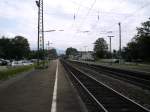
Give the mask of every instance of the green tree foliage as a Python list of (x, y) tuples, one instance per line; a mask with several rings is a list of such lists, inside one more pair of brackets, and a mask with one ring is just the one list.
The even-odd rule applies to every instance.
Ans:
[(66, 49), (66, 54), (67, 56), (72, 55), (76, 55), (78, 53), (77, 49), (70, 47)]
[(105, 58), (107, 55), (108, 51), (108, 47), (107, 42), (103, 39), (105, 38), (99, 38), (95, 41), (94, 46), (94, 50), (96, 57), (101, 58)]
[[(12, 45), (11, 40), (7, 38), (6, 38), (3, 36), (0, 40), (0, 57), (2, 58), (9, 57), (11, 55), (11, 51), (12, 47), (11, 48)], [(8, 50), (8, 48), (9, 48), (9, 49)]]
[(30, 49), (29, 44), (27, 39), (21, 36), (16, 36), (13, 40), (12, 38), (13, 49), (14, 47), (13, 52), (15, 55), (16, 53), (16, 59), (19, 59), (27, 57), (29, 54)]
[(58, 57), (56, 49), (53, 48), (53, 49), (42, 51), (44, 50), (40, 50), (38, 54), (38, 51), (34, 50), (35, 51), (30, 51), (29, 56), (28, 58), (31, 59), (37, 59), (39, 54), (39, 58), (42, 59), (43, 59), (47, 57), (51, 59), (56, 58)]
[(132, 39), (133, 40), (126, 45), (128, 46), (124, 48), (123, 51), (123, 57), (126, 59), (133, 60), (138, 59), (142, 59), (143, 61), (147, 61), (149, 60), (150, 62), (150, 51), (149, 53), (150, 47), (150, 18), (149, 20), (143, 23), (142, 23), (141, 27), (138, 27), (137, 30), (137, 35)]
[(138, 59), (139, 57), (138, 45), (135, 41), (131, 41), (133, 42), (128, 43), (126, 48), (125, 46), (122, 51), (122, 57), (125, 59), (129, 60), (129, 61)]
[(0, 40), (0, 58), (9, 59), (20, 59), (25, 58), (29, 55), (30, 49), (29, 44), (27, 39), (21, 36), (15, 36), (17, 37), (10, 39), (11, 38), (7, 38), (3, 36)]
[(119, 52), (117, 50), (113, 50), (112, 57), (116, 59), (119, 58)]
[(48, 57), (51, 58), (57, 58), (58, 57), (56, 49), (52, 48), (54, 49), (50, 49), (48, 52)]
[(38, 55), (38, 52), (34, 50), (32, 52), (31, 50), (28, 56), (28, 59), (37, 59)]

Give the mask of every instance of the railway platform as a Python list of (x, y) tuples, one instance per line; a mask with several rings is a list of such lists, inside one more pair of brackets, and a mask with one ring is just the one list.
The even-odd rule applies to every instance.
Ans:
[[(61, 63), (58, 60), (58, 77), (56, 73), (56, 75), (58, 79), (57, 92), (57, 106), (56, 111), (59, 112), (87, 112), (86, 108), (83, 103), (78, 94), (76, 90), (72, 84), (72, 83), (69, 78)], [(57, 68), (55, 69), (57, 70)], [(55, 72), (57, 73), (57, 71)], [(53, 108), (52, 106), (51, 108)]]
[(48, 69), (44, 70), (36, 70), (26, 74), (26, 75), (23, 74), (22, 76), (18, 75), (12, 79), (5, 81), (4, 82), (0, 84), (0, 112), (86, 112), (86, 109), (84, 105), (77, 92), (73, 86), (71, 82), (67, 76), (65, 71), (61, 64), (58, 60), (53, 60), (55, 61), (51, 61), (51, 62)]

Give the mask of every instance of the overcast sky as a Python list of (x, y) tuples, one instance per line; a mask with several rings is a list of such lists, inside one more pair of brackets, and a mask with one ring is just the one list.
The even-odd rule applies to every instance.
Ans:
[[(54, 44), (50, 45), (58, 49), (64, 50), (68, 47), (74, 47), (79, 50), (83, 50), (86, 45), (88, 50), (92, 50), (94, 41), (99, 37), (103, 37), (109, 43), (108, 35), (112, 35), (116, 36), (112, 38), (112, 48), (117, 50), (119, 45), (118, 28), (118, 22), (121, 22), (122, 26), (122, 41), (124, 46), (131, 40), (136, 33), (136, 27), (141, 25), (139, 23), (146, 21), (150, 16), (149, 10), (150, 10), (150, 0), (44, 0), (44, 21), (45, 27), (44, 25), (45, 30), (65, 30), (62, 32), (58, 31), (49, 33), (45, 33), (45, 42), (49, 41)], [(10, 38), (16, 35), (21, 35), (29, 39), (30, 45), (32, 49), (36, 49), (37, 47), (37, 7), (34, 0), (1, 0), (0, 5), (0, 36), (4, 35), (10, 37)], [(113, 32), (110, 34), (107, 33), (109, 30)], [(74, 12), (77, 18), (74, 20)], [(90, 31), (86, 33), (82, 31)], [(99, 15), (99, 20), (97, 19)]]

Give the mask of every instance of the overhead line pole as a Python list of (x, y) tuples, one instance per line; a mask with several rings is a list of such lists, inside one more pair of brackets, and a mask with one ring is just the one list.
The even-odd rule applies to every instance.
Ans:
[(115, 36), (108, 36), (110, 40), (110, 52), (111, 60), (113, 58), (112, 55), (112, 51), (111, 42), (111, 38)]
[[(37, 58), (38, 62), (37, 61), (39, 67), (40, 63), (39, 65), (39, 59), (42, 58), (44, 62), (45, 55), (44, 50), (44, 26), (43, 11), (43, 0), (39, 0), (35, 2), (37, 3), (36, 4), (38, 8), (38, 58), (37, 56), (38, 60)], [(41, 58), (40, 55), (40, 51), (43, 51), (43, 55)], [(45, 64), (43, 62), (43, 68)]]
[(43, 47), (42, 45), (43, 49), (43, 53), (44, 51), (44, 22), (43, 9), (43, 0), (41, 0), (42, 9), (41, 7), (42, 13), (42, 39)]
[(122, 45), (121, 40), (121, 23), (120, 22), (118, 23), (119, 27), (119, 63), (121, 63), (121, 57), (122, 59), (121, 52), (121, 43)]
[(111, 38), (115, 36), (108, 36), (110, 40), (110, 54), (112, 52), (111, 47)]
[(37, 48), (38, 46), (37, 51), (37, 64), (39, 67), (39, 48), (40, 34), (40, 0), (35, 2), (37, 3), (36, 4), (38, 8), (38, 38), (37, 45), (38, 45)]

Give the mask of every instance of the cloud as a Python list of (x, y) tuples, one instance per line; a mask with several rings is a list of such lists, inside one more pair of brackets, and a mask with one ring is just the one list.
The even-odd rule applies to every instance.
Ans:
[[(55, 1), (48, 0), (44, 0), (44, 20), (45, 30), (57, 30), (57, 31), (52, 33), (45, 33), (45, 42), (49, 41), (53, 43), (52, 46), (63, 50), (70, 46), (75, 47), (79, 49), (83, 49), (83, 46), (88, 46), (91, 51), (93, 47), (93, 42), (100, 37), (104, 37), (109, 43), (106, 32), (109, 31), (112, 30), (115, 37), (112, 41), (112, 49), (118, 49), (118, 22), (122, 22), (122, 36), (123, 46), (125, 46), (131, 39), (135, 34), (137, 26), (140, 26), (140, 23), (146, 21), (150, 16), (149, 12), (150, 8), (149, 4), (149, 0), (123, 0), (125, 1), (119, 0), (97, 0), (92, 9), (90, 9), (91, 5), (93, 4), (94, 0), (86, 0), (86, 2), (83, 0), (53, 0)], [(17, 35), (22, 35), (26, 37), (29, 41), (32, 49), (37, 49), (37, 8), (34, 0), (1, 0), (0, 9), (0, 35), (7, 35), (11, 37)], [(84, 31), (87, 30), (91, 31), (87, 33), (82, 33), (79, 31)], [(74, 22), (73, 16), (75, 12), (76, 18)], [(99, 22), (98, 19), (98, 11), (99, 13)], [(59, 30), (65, 30), (62, 32), (58, 31)]]

